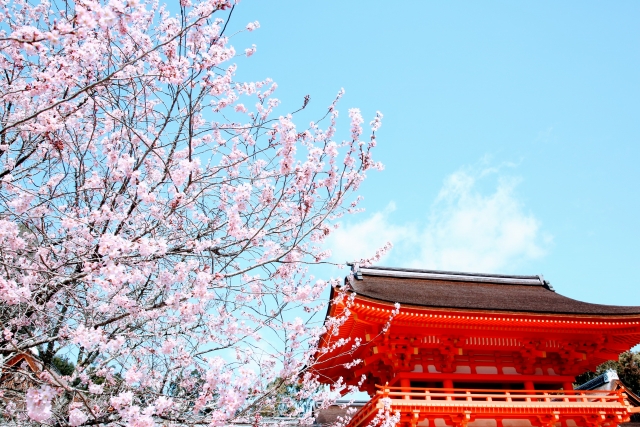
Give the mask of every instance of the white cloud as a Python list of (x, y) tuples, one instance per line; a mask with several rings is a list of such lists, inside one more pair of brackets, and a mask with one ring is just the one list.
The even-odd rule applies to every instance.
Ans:
[(391, 201), (383, 211), (375, 213), (363, 221), (343, 224), (329, 236), (327, 246), (332, 250), (332, 260), (336, 262), (344, 262), (357, 260), (373, 256), (377, 250), (390, 241), (394, 244), (393, 252), (398, 252), (399, 248), (414, 238), (411, 225), (399, 225), (392, 223), (390, 216), (396, 209), (395, 203)]
[[(540, 223), (533, 214), (526, 212), (524, 205), (516, 196), (515, 189), (520, 180), (499, 175), (499, 169), (493, 168), (474, 172), (466, 169), (460, 170), (447, 177), (436, 199), (427, 213), (418, 215), (424, 220), (417, 223), (403, 224), (393, 220), (395, 206), (392, 202), (384, 211), (375, 213), (361, 222), (345, 223), (330, 237), (329, 245), (332, 249), (334, 261), (339, 262), (369, 257), (388, 240), (394, 244), (392, 251), (381, 260), (379, 264), (419, 268), (487, 272), (509, 272), (522, 263), (544, 256), (552, 238), (542, 231)], [(491, 177), (497, 177), (495, 187), (487, 193), (479, 188)]]

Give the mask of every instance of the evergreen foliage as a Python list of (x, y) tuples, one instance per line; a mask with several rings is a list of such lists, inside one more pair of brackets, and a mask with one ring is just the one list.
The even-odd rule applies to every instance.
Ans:
[(597, 367), (596, 372), (588, 371), (576, 377), (575, 386), (583, 384), (609, 370), (616, 371), (620, 379), (628, 389), (636, 395), (640, 394), (640, 353), (636, 352), (625, 352), (619, 355), (619, 361), (607, 361)]

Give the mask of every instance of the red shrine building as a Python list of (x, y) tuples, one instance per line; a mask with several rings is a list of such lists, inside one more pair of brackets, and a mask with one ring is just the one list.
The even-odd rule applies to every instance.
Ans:
[[(574, 390), (575, 377), (608, 360), (617, 360), (619, 354), (640, 343), (640, 307), (599, 305), (574, 300), (558, 294), (542, 276), (512, 276), (373, 267), (361, 268), (354, 266), (353, 273), (344, 283), (350, 297), (340, 301), (332, 296), (327, 316), (339, 316), (350, 310), (348, 320), (322, 338), (315, 371), (330, 384), (342, 379), (347, 385), (358, 385), (372, 397), (356, 413), (346, 427), (364, 427), (372, 423), (386, 401), (391, 413), (400, 413), (399, 427), (614, 427), (627, 421), (638, 409), (628, 402), (637, 398), (621, 386), (607, 390)], [(347, 345), (335, 347), (338, 340), (348, 340)], [(359, 358), (361, 362), (352, 367), (347, 367)], [(396, 303), (401, 308), (394, 313)]]

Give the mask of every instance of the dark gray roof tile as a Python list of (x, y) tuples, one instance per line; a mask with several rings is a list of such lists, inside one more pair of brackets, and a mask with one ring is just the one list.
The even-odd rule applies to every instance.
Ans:
[(540, 276), (525, 276), (466, 273), (380, 267), (358, 268), (351, 284), (356, 293), (366, 297), (388, 302), (429, 307), (518, 312), (590, 315), (640, 315), (640, 307), (630, 306), (617, 306), (594, 304), (571, 299), (552, 291), (549, 284)]

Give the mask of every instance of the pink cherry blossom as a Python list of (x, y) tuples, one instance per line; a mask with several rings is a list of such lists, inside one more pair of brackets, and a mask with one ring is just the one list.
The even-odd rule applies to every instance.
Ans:
[(98, 329), (88, 328), (83, 325), (79, 325), (77, 329), (72, 333), (73, 337), (72, 342), (73, 342), (87, 349), (90, 349), (104, 340), (103, 336), (102, 331)]
[[(363, 115), (354, 107), (343, 120), (338, 113), (343, 89), (329, 106), (316, 106), (308, 95), (296, 101), (294, 111), (285, 110), (272, 80), (242, 81), (237, 68), (251, 66), (256, 44), (236, 51), (233, 38), (261, 27), (257, 20), (243, 27), (230, 11), (243, 6), (232, 0), (183, 0), (170, 7), (151, 0), (12, 1), (0, 7), (0, 65), (8, 77), (0, 81), (0, 257), (1, 355), (28, 354), (41, 372), (28, 372), (30, 388), (25, 392), (11, 390), (13, 402), (4, 401), (6, 382), (0, 383), (0, 402), (16, 420), (60, 425), (155, 426), (160, 418), (169, 425), (227, 425), (260, 421), (260, 407), (274, 403), (279, 390), (296, 385), (296, 395), (288, 400), (286, 414), (308, 424), (314, 414), (301, 412), (294, 399), (312, 399), (325, 406), (347, 388), (342, 380), (324, 389), (311, 369), (316, 361), (318, 339), (348, 321), (353, 298), (333, 280), (313, 278), (308, 266), (328, 262), (327, 238), (342, 217), (361, 210), (357, 191), (370, 171), (383, 168), (373, 155), (382, 115), (377, 113), (365, 135)], [(330, 286), (347, 309), (321, 324), (313, 323), (327, 311), (322, 296)], [(349, 351), (361, 342), (337, 339), (330, 350)], [(59, 375), (53, 360), (68, 359), (70, 375)], [(316, 115), (312, 123), (297, 121), (300, 108)], [(362, 263), (374, 262), (389, 248), (388, 244)]]
[(89, 392), (91, 393), (98, 394), (102, 394), (104, 389), (105, 388), (101, 385), (95, 384), (90, 384), (88, 387)]
[(39, 422), (46, 422), (52, 415), (52, 406), (51, 402), (56, 394), (54, 389), (46, 385), (39, 389), (30, 388), (26, 394), (26, 399), (27, 415), (33, 420)]
[(69, 425), (72, 426), (79, 426), (86, 422), (88, 420), (88, 416), (83, 412), (79, 409), (74, 409), (69, 412)]
[(255, 22), (249, 22), (251, 23), (247, 24), (246, 29), (249, 31), (253, 31), (258, 28), (260, 27), (260, 25), (258, 21), (253, 21)]
[(245, 49), (245, 55), (248, 57), (252, 56), (256, 51), (257, 49), (255, 44), (250, 48)]

